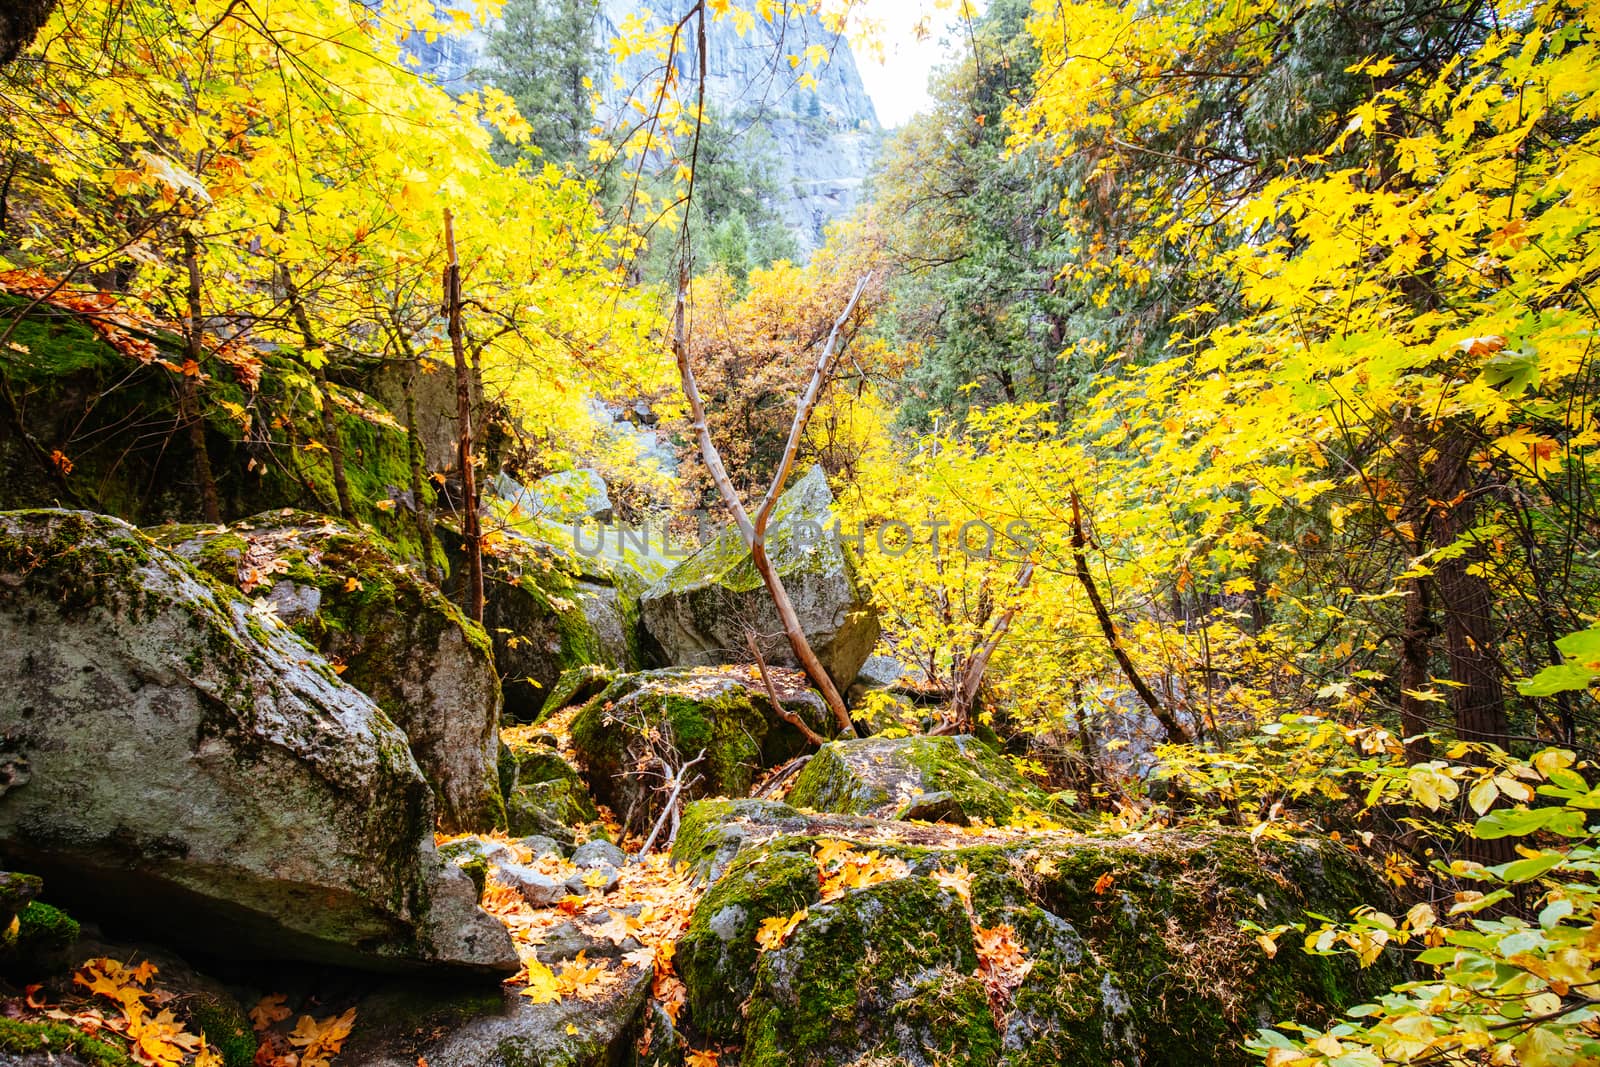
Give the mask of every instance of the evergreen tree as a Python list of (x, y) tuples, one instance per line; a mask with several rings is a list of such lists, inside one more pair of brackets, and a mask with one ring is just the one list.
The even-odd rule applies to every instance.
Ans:
[[(595, 39), (599, 9), (597, 0), (507, 0), (501, 25), (490, 34), (487, 52), (490, 64), (482, 74), (486, 81), (509, 94), (533, 128), (533, 141), (547, 159), (560, 163), (586, 159), (589, 133), (593, 124), (592, 85), (603, 57)], [(517, 148), (503, 142), (496, 151), (503, 156), (516, 155)]]

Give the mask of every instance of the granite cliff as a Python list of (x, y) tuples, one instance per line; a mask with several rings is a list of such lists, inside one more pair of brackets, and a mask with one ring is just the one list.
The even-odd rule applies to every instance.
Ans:
[[(708, 37), (706, 86), (708, 105), (757, 153), (768, 154), (779, 193), (774, 207), (805, 253), (821, 245), (826, 225), (849, 215), (857, 203), (874, 160), (882, 132), (872, 102), (863, 85), (848, 40), (827, 30), (814, 14), (767, 22), (759, 17), (742, 38), (730, 17), (712, 23)], [(491, 26), (478, 24), (471, 33), (430, 42), (418, 39), (411, 46), (423, 69), (452, 91), (471, 89), (480, 81)], [(627, 107), (627, 89), (615, 89), (614, 72), (628, 88), (649, 74), (650, 59), (634, 59), (619, 67), (599, 71), (594, 81), (604, 92), (601, 121), (621, 115)], [(605, 62), (610, 62), (609, 42), (618, 35), (625, 18), (640, 8), (639, 0), (600, 0), (594, 29)], [(821, 45), (831, 53), (827, 62), (814, 69), (804, 62), (792, 69), (788, 57), (803, 55), (810, 45)], [(687, 59), (686, 82), (692, 83), (698, 66), (692, 51)], [(442, 5), (472, 10), (468, 0), (441, 0)], [(808, 70), (815, 79), (815, 87), (798, 84)]]

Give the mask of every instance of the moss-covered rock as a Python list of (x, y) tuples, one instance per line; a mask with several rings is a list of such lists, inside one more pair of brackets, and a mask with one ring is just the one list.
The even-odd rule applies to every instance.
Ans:
[[(623, 675), (584, 705), (571, 724), (572, 742), (586, 778), (597, 799), (613, 808), (628, 826), (644, 826), (660, 802), (661, 759), (675, 767), (704, 754), (693, 773), (699, 778), (686, 791), (686, 797), (746, 795), (762, 768), (774, 766), (802, 751), (805, 743), (801, 733), (775, 713), (751, 668), (679, 668)], [(825, 729), (826, 711), (816, 694), (795, 689), (785, 707), (811, 723), (813, 729)]]
[(1047, 813), (1057, 807), (1049, 797), (1022, 778), (1004, 758), (971, 736), (917, 736), (836, 741), (821, 747), (798, 776), (787, 800), (794, 806), (827, 812), (964, 824), (977, 820), (1002, 824), (1026, 809)]
[(813, 904), (819, 896), (818, 869), (809, 853), (759, 850), (736, 860), (701, 900), (685, 936), (679, 941), (674, 959), (688, 989), (689, 1026), (698, 1034), (721, 1044), (738, 1042), (744, 1024), (740, 1007), (753, 988), (759, 948), (754, 937), (764, 919), (790, 915)]
[[(59, 1057), (71, 1057), (88, 1067), (134, 1067), (135, 1061), (121, 1048), (107, 1041), (87, 1035), (81, 1030), (64, 1022), (46, 1021), (24, 1021), (0, 1016), (0, 1052), (16, 1058), (5, 1062), (30, 1062), (47, 1063), (60, 1062)], [(20, 1058), (34, 1055), (41, 1057), (36, 1061), (27, 1061)]]
[(119, 520), (78, 511), (0, 512), (0, 672), (10, 687), (0, 706), (0, 850), (42, 876), (65, 904), (124, 915), (205, 949), (389, 968), (450, 966), (498, 974), (517, 967), (516, 955), (502, 925), (480, 911), (466, 876), (439, 861), (433, 845), (433, 799), (401, 732), (367, 696), (340, 681), (326, 660), (294, 634), (264, 621), (246, 600)]
[(77, 940), (80, 932), (80, 924), (63, 910), (39, 901), (30, 901), (18, 915), (16, 932), (3, 938), (6, 949), (25, 957), (34, 957), (67, 948)]
[[(723, 1039), (739, 1023), (717, 1004), (715, 989), (745, 990), (707, 960), (734, 959), (714, 938), (712, 919), (727, 927), (751, 925), (731, 907), (738, 903), (753, 913), (792, 914), (761, 886), (795, 886), (822, 839), (845, 839), (904, 864), (904, 875), (811, 908), (780, 948), (758, 954), (744, 1014), (743, 1064), (962, 1063), (1026, 1066), (1067, 1063), (1114, 1067), (1135, 1063), (1252, 1064), (1239, 1043), (1258, 1027), (1284, 1018), (1325, 1018), (1368, 998), (1402, 977), (1392, 964), (1363, 971), (1349, 959), (1284, 952), (1269, 960), (1242, 925), (1246, 919), (1264, 926), (1303, 920), (1307, 911), (1338, 915), (1361, 903), (1387, 903), (1374, 874), (1339, 844), (1319, 839), (1257, 845), (1244, 833), (1173, 831), (1123, 838), (1057, 832), (985, 842), (946, 828), (827, 815), (805, 816), (776, 807), (707, 808), (745, 846), (698, 906), (679, 957), (691, 1007), (686, 1019)], [(972, 953), (974, 931), (1007, 928), (1029, 967), (998, 1004), (987, 1003)], [(969, 879), (972, 911), (932, 875), (964, 869)]]
[[(573, 831), (598, 819), (598, 812), (578, 771), (553, 746), (514, 739), (508, 743), (516, 768), (516, 786), (506, 798), (508, 829), (515, 836), (541, 835), (549, 837), (570, 847), (578, 837)], [(507, 731), (506, 736), (514, 738), (518, 731)]]
[(796, 809), (778, 802), (752, 798), (719, 798), (696, 801), (687, 806), (671, 850), (673, 864), (687, 867), (699, 880), (712, 881), (719, 878), (739, 852), (754, 838), (771, 837), (778, 833), (805, 833), (811, 822)]
[(205, 1037), (207, 1042), (222, 1058), (224, 1067), (252, 1067), (260, 1043), (248, 1017), (235, 999), (223, 993), (207, 991), (194, 993), (179, 999), (176, 1008)]
[(9, 926), (10, 922), (33, 900), (39, 895), (43, 888), (43, 880), (36, 875), (14, 872), (0, 872), (0, 926)]
[[(742, 658), (749, 633), (759, 636), (768, 663), (793, 667), (800, 665), (783, 634), (785, 629), (737, 527), (730, 527), (649, 587), (640, 599), (643, 625), (662, 663), (681, 665), (715, 664)], [(782, 580), (814, 653), (841, 693), (847, 689), (878, 640), (879, 622), (851, 557), (836, 532), (831, 495), (821, 466), (814, 466), (785, 492), (776, 506), (766, 541), (768, 556)]]
[(603, 665), (595, 664), (586, 664), (562, 672), (559, 678), (549, 691), (539, 716), (540, 720), (554, 713), (585, 702), (605, 689), (617, 677), (617, 672)]
[(814, 907), (784, 945), (760, 956), (748, 1009), (742, 1063), (748, 1067), (810, 1067), (868, 1060), (907, 1065), (997, 1063), (1001, 1043), (977, 971), (973, 932), (959, 901), (925, 878), (906, 878), (854, 892), (835, 902)]
[[(0, 420), (27, 432), (0, 434), (0, 507), (15, 508), (69, 505), (115, 515), (141, 525), (193, 520), (203, 513), (192, 447), (177, 404), (178, 369), (187, 358), (181, 339), (158, 328), (123, 327), (127, 334), (151, 345), (163, 360), (142, 361), (118, 351), (103, 339), (88, 315), (0, 291), (0, 315), (11, 343), (0, 350), (0, 407), (15, 405)], [(249, 351), (234, 350), (254, 362), (232, 363), (205, 357), (195, 396), (224, 521), (283, 506), (335, 511), (337, 505), (328, 450), (304, 446), (324, 438), (319, 403), (294, 353)], [(413, 514), (391, 503), (410, 482), (406, 438), (383, 407), (357, 388), (342, 384), (330, 386), (344, 452), (348, 487), (358, 518), (408, 559), (422, 558)], [(240, 423), (240, 412), (251, 414), (248, 429)]]
[(406, 734), (413, 753), (435, 792), (442, 827), (451, 832), (487, 828), (505, 822), (496, 764), (501, 690), (487, 635), (433, 586), (390, 556), (376, 539), (321, 516), (284, 510), (258, 515), (227, 528), (172, 526), (155, 528), (151, 535), (210, 574), (276, 606), (276, 615), (339, 667), (341, 680), (368, 694)]

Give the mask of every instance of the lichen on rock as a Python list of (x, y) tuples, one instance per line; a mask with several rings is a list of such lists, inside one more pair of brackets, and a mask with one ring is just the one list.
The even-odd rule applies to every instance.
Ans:
[(501, 697), (498, 676), (486, 633), (429, 583), (389, 554), (378, 539), (322, 516), (292, 510), (264, 513), (225, 527), (170, 526), (153, 529), (150, 535), (219, 580), (239, 587), (276, 608), (274, 614), (336, 665), (342, 681), (369, 695), (406, 734), (413, 754), (434, 789), (442, 827), (451, 832), (486, 828), (505, 822), (496, 766)]
[(252, 604), (119, 520), (80, 511), (0, 512), (0, 673), (12, 681), (0, 714), (9, 783), (0, 794), (0, 847), (16, 862), (40, 873), (68, 904), (87, 898), (97, 911), (138, 915), (140, 923), (207, 949), (392, 969), (445, 966), (503, 974), (518, 963), (504, 927), (481, 911), (467, 877), (440, 861), (433, 846), (434, 800), (402, 733), (370, 698), (340, 681), (325, 659), (296, 635), (252, 610)]

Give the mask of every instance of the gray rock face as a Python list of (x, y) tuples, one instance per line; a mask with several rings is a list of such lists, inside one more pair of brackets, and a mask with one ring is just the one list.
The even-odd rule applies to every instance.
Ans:
[(414, 1067), (421, 1060), (434, 1067), (601, 1067), (629, 1062), (650, 989), (652, 972), (649, 966), (622, 967), (619, 980), (596, 998), (564, 997), (553, 1003), (537, 1004), (513, 991), (442, 996), (435, 987), (419, 995), (398, 990), (368, 998), (358, 1006), (356, 1029), (337, 1061), (369, 1067)]
[[(770, 150), (778, 196), (774, 205), (805, 254), (823, 245), (827, 224), (847, 217), (861, 198), (882, 138), (876, 112), (860, 78), (850, 46), (843, 36), (829, 32), (814, 12), (801, 16), (760, 18), (741, 36), (731, 18), (711, 22), (707, 33), (706, 99), (743, 142)], [(802, 56), (809, 46), (820, 45), (831, 53), (826, 64), (813, 70), (805, 60), (797, 70), (809, 70), (817, 84), (809, 89), (795, 85), (786, 56)], [(640, 7), (632, 0), (602, 0), (601, 37), (615, 37), (624, 18)], [(685, 57), (684, 84), (695, 85), (698, 64), (692, 49)], [(687, 6), (680, 2), (661, 8), (656, 25), (676, 19)], [(610, 113), (625, 115), (631, 111), (615, 92), (605, 103)], [(631, 86), (641, 73), (629, 65), (624, 71), (624, 81)]]
[(446, 966), (500, 975), (519, 965), (505, 928), (477, 907), (477, 893), (464, 873), (443, 863), (432, 844), (434, 800), (401, 732), (366, 695), (343, 683), (312, 648), (121, 521), (78, 511), (0, 512), (0, 673), (9, 683), (0, 699), (0, 761), (8, 770), (0, 795), (0, 848), (21, 866), (44, 875), (67, 898), (80, 886), (90, 914), (120, 910), (185, 942), (243, 957), (278, 957), (393, 970)]
[[(669, 665), (703, 665), (746, 660), (746, 634), (762, 635), (763, 652), (769, 664), (798, 667), (798, 661), (783, 634), (782, 623), (737, 528), (731, 527), (652, 585), (640, 598), (641, 621)], [(841, 692), (847, 689), (878, 640), (880, 626), (845, 547), (836, 534), (831, 495), (822, 469), (815, 465), (782, 496), (767, 535), (767, 553), (781, 577), (814, 653)]]
[(274, 510), (223, 528), (162, 526), (150, 534), (218, 580), (230, 584), (282, 572), (265, 595), (279, 617), (325, 656), (343, 665), (341, 680), (369, 695), (406, 734), (411, 749), (434, 791), (445, 830), (481, 830), (502, 820), (501, 795), (495, 771), (502, 690), (486, 634), (432, 586), (388, 556), (368, 537), (319, 515)]

